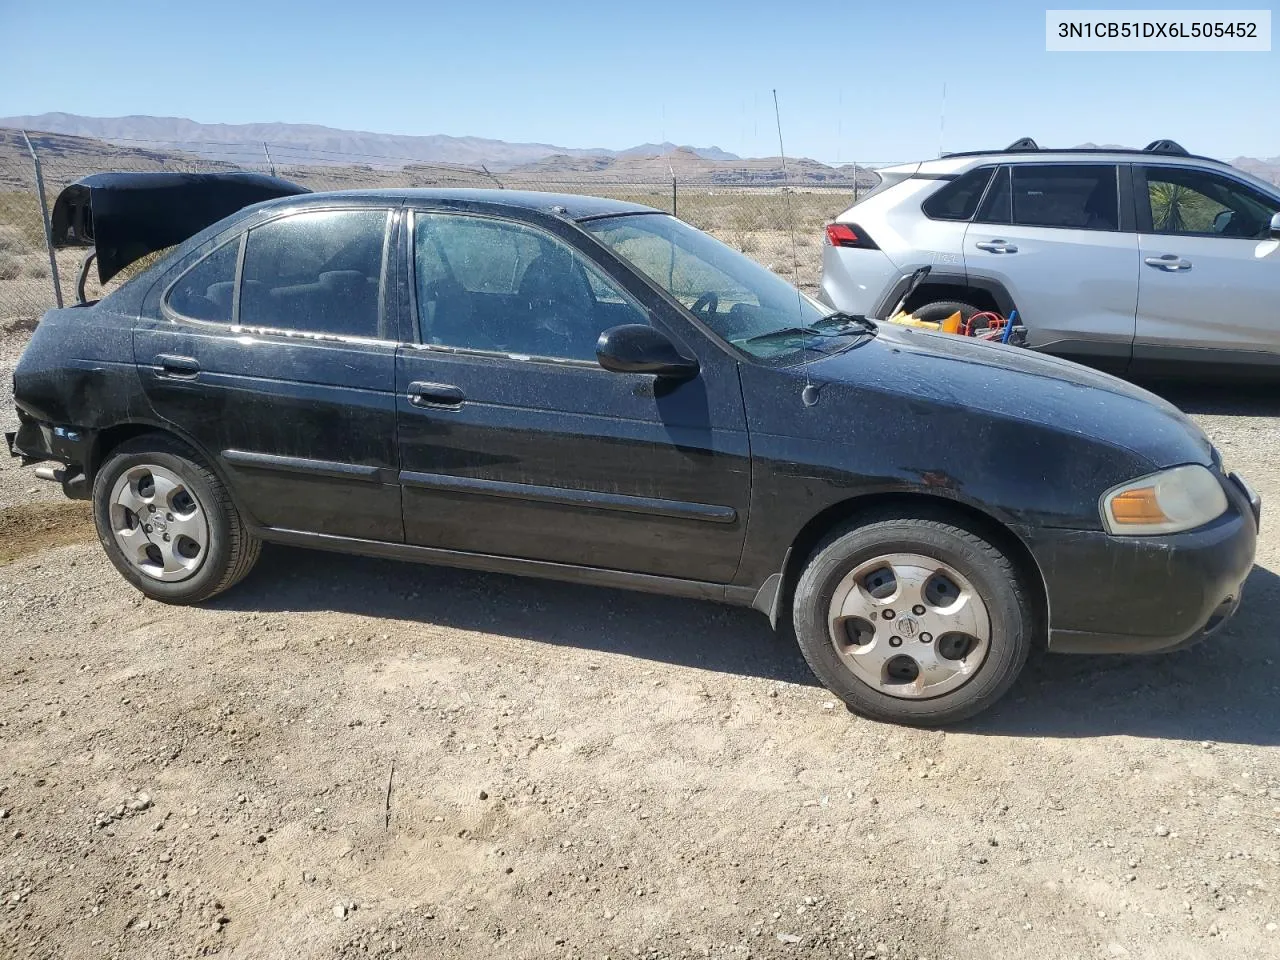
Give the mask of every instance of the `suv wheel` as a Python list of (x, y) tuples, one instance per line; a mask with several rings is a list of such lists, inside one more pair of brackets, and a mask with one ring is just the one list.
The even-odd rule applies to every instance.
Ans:
[(113, 451), (98, 471), (93, 486), (93, 511), (98, 536), (110, 560), (121, 574), (148, 597), (168, 603), (187, 604), (205, 600), (231, 587), (250, 572), (259, 555), (260, 543), (247, 529), (221, 481), (192, 450), (166, 435), (152, 434), (130, 440)]
[(1027, 660), (1035, 619), (1012, 562), (992, 544), (959, 526), (922, 518), (883, 519), (834, 533), (819, 545), (800, 578), (794, 595), (793, 622), (802, 653), (820, 680), (854, 712), (873, 719), (919, 725), (939, 725), (966, 719), (989, 706), (1009, 689)]

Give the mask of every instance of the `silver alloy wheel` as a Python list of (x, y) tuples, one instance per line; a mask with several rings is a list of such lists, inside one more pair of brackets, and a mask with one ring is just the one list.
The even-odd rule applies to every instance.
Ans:
[(129, 468), (114, 482), (109, 501), (109, 520), (115, 540), (127, 559), (141, 572), (154, 579), (166, 582), (182, 581), (195, 574), (204, 561), (210, 538), (208, 521), (205, 512), (185, 481), (170, 469), (153, 464), (140, 464)]
[(969, 580), (939, 560), (916, 554), (887, 554), (862, 563), (842, 579), (832, 597), (828, 616), (830, 640), (842, 663), (860, 680), (884, 694), (905, 699), (924, 699), (948, 693), (965, 683), (981, 666), (990, 650), (991, 628), (987, 606)]

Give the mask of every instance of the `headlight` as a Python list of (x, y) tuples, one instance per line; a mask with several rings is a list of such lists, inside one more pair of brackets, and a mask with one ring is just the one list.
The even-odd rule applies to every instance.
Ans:
[(1100, 502), (1102, 520), (1107, 531), (1114, 535), (1147, 535), (1176, 533), (1202, 526), (1224, 513), (1228, 506), (1227, 498), (1217, 478), (1207, 468), (1197, 465), (1188, 465), (1170, 469), (1114, 487), (1103, 495)]

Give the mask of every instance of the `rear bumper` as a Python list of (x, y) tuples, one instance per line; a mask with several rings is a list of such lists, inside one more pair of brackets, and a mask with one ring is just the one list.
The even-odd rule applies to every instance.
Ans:
[(822, 247), (823, 268), (820, 286), (819, 299), (835, 309), (856, 315), (877, 316), (876, 308), (901, 273), (882, 250), (838, 247), (824, 243)]
[(1147, 653), (1170, 652), (1190, 646), (1217, 631), (1238, 609), (1244, 582), (1252, 569), (1260, 514), (1260, 501), (1238, 477), (1223, 481), (1229, 495), (1229, 511), (1208, 525), (1185, 533), (1162, 537), (1114, 537), (1105, 533), (1048, 529), (1029, 533), (1028, 541), (1045, 577), (1050, 607), (1049, 650), (1058, 653)]
[(37, 469), (37, 476), (59, 482), (62, 486), (64, 494), (73, 499), (86, 499), (88, 495), (85, 468), (89, 461), (93, 442), (93, 432), (74, 427), (47, 424), (34, 419), (18, 408), (20, 425), (17, 433), (5, 432), (5, 439), (10, 455), (22, 459), (23, 466), (51, 461), (61, 464), (61, 468), (41, 473), (42, 468)]

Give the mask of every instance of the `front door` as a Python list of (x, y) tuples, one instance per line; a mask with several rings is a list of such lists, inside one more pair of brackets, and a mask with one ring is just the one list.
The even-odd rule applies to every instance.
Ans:
[(403, 540), (395, 431), (395, 335), (388, 327), (382, 294), (390, 212), (386, 208), (304, 211), (269, 221), (227, 241), (180, 276), (165, 295), (162, 321), (143, 321), (134, 332), (135, 359), (156, 414), (180, 426), (219, 463), (247, 513), (266, 527), (390, 541)]
[(591, 261), (568, 224), (562, 237), (531, 224), (487, 216), (419, 210), (406, 234), (414, 272), (410, 309), (418, 324), (418, 345), (400, 350), (396, 378), (406, 540), (425, 546), (722, 583), (731, 580), (741, 553), (749, 494), (749, 455), (736, 362), (706, 342), (682, 344), (703, 365), (700, 375), (679, 383), (644, 374), (612, 374), (596, 364), (594, 348), (600, 332), (621, 323), (652, 323), (650, 311)]
[(1142, 264), (1134, 357), (1136, 369), (1157, 375), (1189, 361), (1280, 365), (1280, 242), (1269, 237), (1270, 220), (1280, 203), (1234, 177), (1196, 168), (1152, 164), (1138, 169), (1140, 238)]
[(1134, 337), (1138, 279), (1138, 245), (1131, 212), (1122, 216), (1118, 165), (1093, 163), (1029, 164), (1002, 167), (965, 235), (965, 269), (970, 278), (999, 284), (1008, 291), (1028, 331), (1028, 345), (1056, 354), (1078, 358), (1099, 366), (1123, 369), (1128, 363)]

